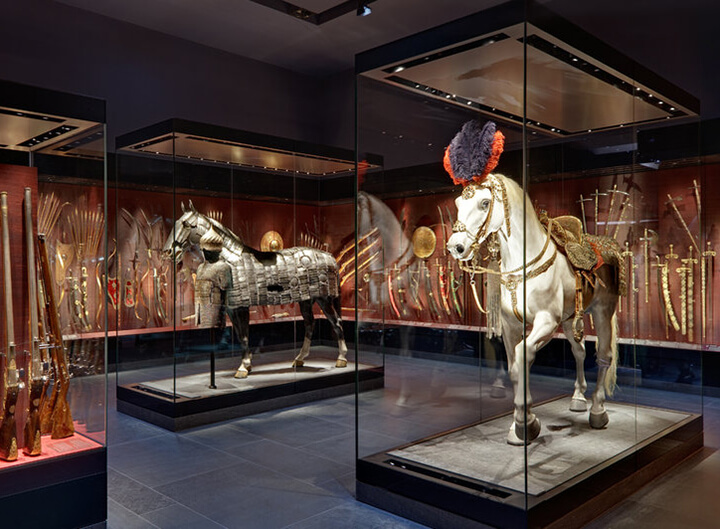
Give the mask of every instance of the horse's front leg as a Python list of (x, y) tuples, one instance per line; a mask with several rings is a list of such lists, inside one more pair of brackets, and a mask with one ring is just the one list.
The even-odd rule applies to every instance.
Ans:
[(234, 331), (243, 354), (243, 359), (234, 376), (236, 378), (246, 378), (252, 369), (251, 362), (252, 354), (249, 347), (249, 307), (240, 307), (233, 309), (229, 309), (228, 314), (232, 322)]
[(304, 340), (301, 349), (295, 358), (292, 364), (292, 367), (302, 367), (304, 364), (304, 359), (309, 355), (311, 342), (314, 328), (314, 317), (312, 309), (313, 300), (305, 300), (299, 302), (300, 309), (304, 322)]
[(516, 345), (513, 364), (510, 368), (510, 376), (515, 388), (514, 403), (514, 421), (507, 438), (508, 443), (514, 445), (523, 445), (537, 438), (541, 429), (540, 421), (532, 412), (532, 397), (530, 393), (528, 381), (530, 368), (534, 362), (536, 352), (550, 340), (559, 323), (558, 319), (549, 312), (542, 311), (537, 313), (533, 322), (533, 329), (527, 337), (524, 346), (522, 340)]
[(583, 412), (587, 410), (587, 401), (584, 394), (587, 389), (587, 384), (584, 371), (584, 363), (586, 355), (585, 345), (583, 341), (579, 342), (575, 341), (574, 332), (572, 326), (572, 320), (566, 320), (562, 325), (563, 331), (571, 346), (572, 351), (576, 364), (576, 380), (570, 406), (570, 411)]

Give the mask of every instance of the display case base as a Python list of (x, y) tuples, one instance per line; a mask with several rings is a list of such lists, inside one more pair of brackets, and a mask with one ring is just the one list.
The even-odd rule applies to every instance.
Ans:
[[(216, 388), (208, 389), (209, 377), (207, 373), (187, 375), (183, 377), (162, 379), (117, 386), (117, 409), (121, 412), (172, 431), (177, 431), (197, 426), (315, 401), (355, 393), (356, 365), (350, 361), (345, 369), (334, 368), (335, 360), (313, 358), (308, 360), (302, 368), (291, 368), (288, 361), (268, 363), (254, 368), (247, 379), (234, 379), (235, 369), (216, 372)], [(366, 391), (384, 387), (384, 375), (382, 367), (360, 364), (357, 368), (359, 391)]]
[(460, 529), (492, 526), (501, 528), (580, 527), (628, 496), (703, 446), (703, 424), (701, 415), (609, 402), (610, 425), (602, 430), (592, 430), (587, 424), (587, 414), (570, 412), (568, 396), (533, 407), (543, 425), (542, 434), (526, 449), (506, 444), (507, 431), (512, 420), (510, 413), (358, 460), (356, 492), (358, 500), (433, 527)]
[(74, 529), (80, 527), (103, 527), (107, 518), (107, 450), (103, 446), (61, 458), (40, 460), (4, 470), (0, 482), (0, 513), (2, 513), (2, 527), (6, 527)]

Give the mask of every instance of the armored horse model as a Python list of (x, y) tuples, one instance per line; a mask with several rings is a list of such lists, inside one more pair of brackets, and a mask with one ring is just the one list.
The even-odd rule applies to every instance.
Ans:
[(262, 306), (298, 303), (304, 321), (305, 329), (303, 345), (291, 365), (301, 367), (309, 353), (314, 325), (313, 304), (317, 303), (327, 318), (338, 341), (339, 351), (335, 367), (342, 368), (347, 366), (347, 350), (342, 327), (337, 262), (331, 254), (314, 248), (294, 247), (274, 252), (263, 252), (247, 247), (238, 236), (219, 222), (197, 211), (190, 200), (187, 208), (181, 203), (182, 215), (177, 221), (163, 248), (164, 255), (178, 264), (187, 248), (197, 243), (211, 228), (221, 236), (223, 241), (220, 258), (231, 266), (232, 280), (226, 295), (226, 309), (243, 353), (243, 359), (235, 374), (235, 378), (246, 378), (252, 368), (248, 338), (249, 332), (249, 310), (251, 306)]

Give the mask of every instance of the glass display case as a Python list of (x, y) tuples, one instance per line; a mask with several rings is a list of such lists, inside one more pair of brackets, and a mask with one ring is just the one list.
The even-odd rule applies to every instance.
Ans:
[[(363, 389), (383, 386), (382, 364), (356, 364), (353, 348), (348, 354), (346, 343), (353, 341), (354, 173), (354, 152), (345, 150), (182, 120), (172, 119), (117, 138), (117, 179), (111, 203), (112, 240), (108, 275), (114, 283), (109, 311), (117, 332), (117, 393), (119, 410), (173, 430), (355, 391), (356, 368)], [(367, 162), (372, 169), (381, 166), (382, 161), (370, 155)]]
[(0, 80), (0, 208), (3, 306), (0, 330), (1, 409), (0, 428), (0, 503), (4, 527), (43, 526), (70, 528), (102, 523), (106, 518), (106, 319), (104, 290), (106, 177), (105, 148), (105, 101), (8, 82)]
[(703, 355), (717, 349), (715, 282), (715, 210), (711, 180), (718, 166), (700, 152), (698, 100), (534, 2), (510, 2), (356, 56), (357, 149), (383, 155), (383, 168), (366, 168), (358, 184), (358, 256), (381, 244), (385, 251), (370, 263), (370, 274), (357, 273), (357, 363), (384, 364), (385, 388), (357, 396), (357, 498), (434, 527), (470, 527), (475, 523), (503, 527), (580, 526), (702, 446)]

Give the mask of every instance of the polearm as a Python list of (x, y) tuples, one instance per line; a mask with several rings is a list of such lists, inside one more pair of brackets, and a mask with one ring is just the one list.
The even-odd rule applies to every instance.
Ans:
[(31, 189), (26, 186), (24, 196), (24, 216), (26, 247), (29, 318), (30, 360), (28, 364), (29, 397), (27, 418), (24, 430), (24, 445), (23, 452), (29, 456), (39, 456), (42, 450), (40, 419), (40, 404), (45, 387), (46, 373), (43, 367), (39, 346), (38, 298), (35, 253), (34, 249), (35, 239), (33, 233)]
[(52, 439), (58, 439), (71, 436), (74, 432), (74, 426), (70, 409), (67, 399), (67, 395), (69, 388), (69, 373), (67, 365), (67, 357), (62, 337), (62, 331), (53, 288), (47, 286), (53, 284), (46, 243), (45, 234), (38, 234), (38, 243), (43, 281), (46, 287), (45, 292), (46, 311), (48, 315), (50, 331), (53, 342), (51, 352), (54, 368), (55, 378), (51, 397), (48, 403), (49, 421), (45, 424), (41, 416), (41, 427), (46, 434), (49, 429)]
[(0, 195), (0, 219), (2, 223), (2, 230), (3, 274), (5, 294), (6, 352), (6, 359), (4, 380), (5, 392), (5, 398), (3, 404), (3, 419), (0, 428), (0, 459), (11, 461), (17, 460), (18, 453), (17, 427), (15, 414), (18, 397), (23, 385), (21, 379), (22, 375), (17, 368), (14, 335), (14, 330), (11, 267), (7, 192), (3, 191)]
[(685, 221), (679, 211), (676, 204), (676, 200), (682, 200), (682, 197), (674, 198), (669, 194), (667, 194), (668, 199), (669, 200), (665, 203), (670, 205), (677, 219), (678, 220), (688, 236), (697, 252), (701, 253), (697, 243), (694, 237), (690, 231)]

